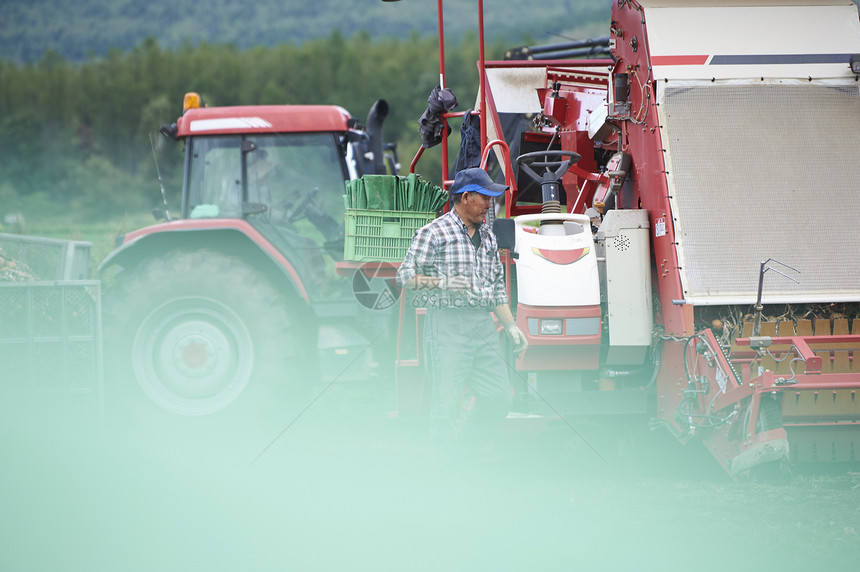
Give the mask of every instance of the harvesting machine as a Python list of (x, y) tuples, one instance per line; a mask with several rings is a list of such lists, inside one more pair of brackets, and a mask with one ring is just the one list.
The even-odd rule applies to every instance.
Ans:
[[(483, 2), (478, 2), (481, 89), (476, 109), (480, 114), (482, 166), (494, 156), (510, 189), (498, 204), (495, 223), (500, 239), (509, 236), (504, 257), (516, 321), (531, 343), (513, 365), (517, 407), (536, 395), (552, 415), (646, 415), (683, 441), (699, 440), (729, 474), (737, 475), (773, 462), (854, 462), (860, 454), (860, 270), (858, 185), (860, 145), (860, 30), (857, 8), (850, 0), (613, 0), (606, 59), (539, 59), (486, 61), (483, 49)], [(404, 296), (396, 370), (401, 411), (419, 407), (423, 381), (420, 346), (422, 310), (412, 310)], [(440, 1), (440, 47), (444, 44)], [(454, 173), (444, 172), (446, 187)], [(463, 115), (450, 111), (446, 121)]]

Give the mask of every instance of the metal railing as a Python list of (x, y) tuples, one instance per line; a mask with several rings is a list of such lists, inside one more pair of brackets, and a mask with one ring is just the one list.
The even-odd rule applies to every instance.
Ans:
[(10, 259), (26, 265), (32, 275), (32, 281), (71, 280), (84, 280), (90, 277), (90, 262), (92, 246), (89, 242), (0, 233), (0, 247)]

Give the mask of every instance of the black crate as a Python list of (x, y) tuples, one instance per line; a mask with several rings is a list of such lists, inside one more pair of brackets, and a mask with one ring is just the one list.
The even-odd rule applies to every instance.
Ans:
[(0, 393), (7, 398), (13, 395), (69, 394), (87, 394), (101, 408), (103, 389), (100, 281), (69, 281), (65, 282), (0, 282)]

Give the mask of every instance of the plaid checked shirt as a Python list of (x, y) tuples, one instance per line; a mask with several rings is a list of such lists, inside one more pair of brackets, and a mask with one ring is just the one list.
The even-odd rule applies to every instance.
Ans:
[(401, 286), (417, 274), (433, 277), (467, 276), (472, 287), (465, 293), (428, 290), (427, 305), (433, 306), (436, 299), (443, 306), (491, 310), (495, 306), (509, 303), (505, 287), (504, 268), (499, 259), (497, 241), (488, 224), (484, 221), (476, 232), (480, 232), (481, 242), (479, 248), (475, 248), (468, 234), (466, 226), (454, 209), (414, 232), (409, 250), (397, 273), (397, 283)]

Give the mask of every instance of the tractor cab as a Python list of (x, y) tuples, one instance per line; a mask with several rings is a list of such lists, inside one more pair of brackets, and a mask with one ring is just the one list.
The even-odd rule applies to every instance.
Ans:
[(360, 125), (342, 107), (318, 105), (203, 107), (194, 93), (186, 95), (183, 115), (172, 125), (163, 127), (162, 133), (185, 142), (186, 164), (180, 217), (185, 220), (240, 219), (247, 222), (281, 253), (288, 257), (313, 297), (322, 300), (346, 298), (349, 294), (346, 283), (333, 271), (334, 263), (344, 259), (344, 186), (346, 181), (383, 170), (396, 168), (390, 151), (387, 165), (379, 142), (381, 118), (388, 110), (381, 100), (371, 110), (367, 128)]

